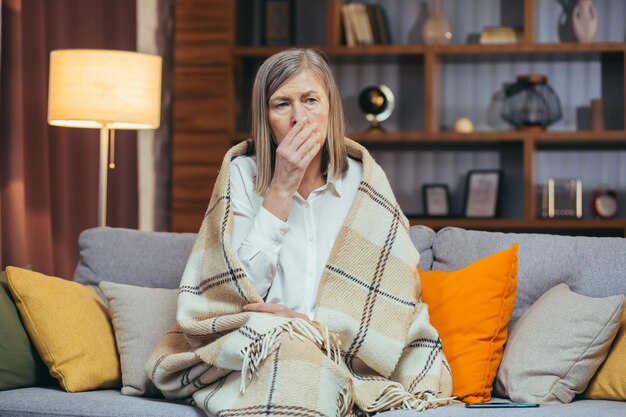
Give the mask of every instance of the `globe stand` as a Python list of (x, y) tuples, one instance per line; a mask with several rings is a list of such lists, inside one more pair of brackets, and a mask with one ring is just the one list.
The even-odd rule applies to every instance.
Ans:
[(381, 125), (379, 121), (377, 120), (375, 116), (368, 114), (366, 117), (367, 120), (370, 121), (370, 125), (367, 129), (366, 132), (371, 133), (381, 133), (386, 131)]

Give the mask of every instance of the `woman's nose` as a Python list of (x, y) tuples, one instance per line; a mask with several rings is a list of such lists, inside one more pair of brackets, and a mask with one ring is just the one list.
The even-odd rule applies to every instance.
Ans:
[(291, 123), (292, 127), (294, 125), (300, 120), (307, 115), (306, 109), (302, 105), (298, 104), (295, 104), (292, 108)]

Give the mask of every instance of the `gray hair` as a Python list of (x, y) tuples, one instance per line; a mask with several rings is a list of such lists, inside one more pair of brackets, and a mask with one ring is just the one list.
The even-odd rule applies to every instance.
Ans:
[(345, 143), (345, 121), (341, 98), (331, 68), (322, 52), (312, 49), (302, 49), (298, 48), (283, 51), (275, 54), (266, 59), (258, 70), (254, 83), (251, 106), (252, 112), (252, 133), (257, 159), (257, 175), (255, 181), (255, 190), (259, 195), (263, 195), (269, 186), (274, 172), (276, 144), (269, 126), (269, 99), (285, 82), (307, 70), (319, 80), (325, 88), (328, 95), (329, 107), (328, 125), (324, 147), (322, 151), (322, 172), (327, 175), (328, 167), (332, 167), (332, 176), (338, 176), (347, 170), (347, 153)]

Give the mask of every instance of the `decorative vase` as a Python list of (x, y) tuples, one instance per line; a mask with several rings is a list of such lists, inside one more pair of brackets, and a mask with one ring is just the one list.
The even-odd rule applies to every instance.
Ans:
[(559, 14), (558, 21), (558, 37), (561, 42), (578, 42), (573, 28), (573, 10), (576, 4), (577, 0), (557, 0), (561, 6), (561, 10)]
[(440, 45), (449, 43), (452, 38), (451, 26), (447, 18), (442, 12), (440, 0), (433, 0), (433, 6), (430, 15), (426, 20), (422, 29), (422, 39), (424, 44), (431, 45)]
[(592, 0), (579, 0), (573, 10), (572, 15), (573, 26), (576, 37), (580, 43), (591, 43), (596, 35), (598, 22), (597, 21), (597, 14), (594, 6)]

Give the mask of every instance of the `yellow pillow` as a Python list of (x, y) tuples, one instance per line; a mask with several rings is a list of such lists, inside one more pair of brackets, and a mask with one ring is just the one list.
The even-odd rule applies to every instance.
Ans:
[(28, 334), (50, 372), (67, 392), (74, 392), (119, 386), (121, 382), (120, 363), (108, 310), (92, 288), (73, 282), (14, 267), (7, 267), (8, 283)]
[(443, 350), (451, 368), (453, 383), (453, 394), (468, 403), (479, 403), (489, 401), (491, 397), (492, 386), (503, 352), (503, 347), (507, 338), (507, 327), (513, 311), (516, 291), (517, 261), (517, 252), (518, 244), (514, 244), (511, 248), (484, 258), (462, 269), (450, 272), (438, 271), (419, 271), (422, 285), (422, 300), (428, 305), (431, 322), (438, 331), (442, 340)]
[(612, 400), (622, 401), (626, 400), (626, 310), (621, 320), (621, 326), (614, 340), (607, 357), (590, 382), (586, 390), (581, 396), (591, 399)]

